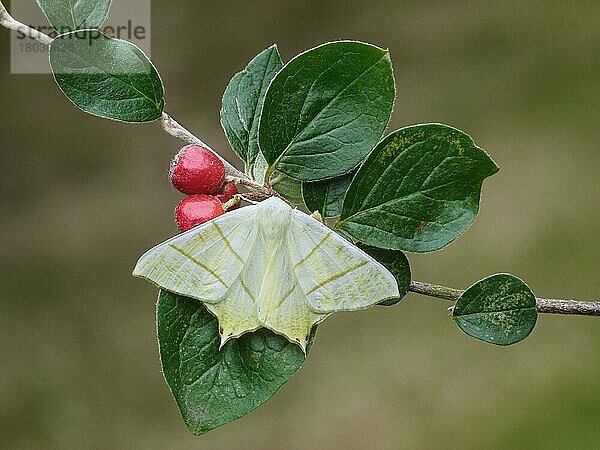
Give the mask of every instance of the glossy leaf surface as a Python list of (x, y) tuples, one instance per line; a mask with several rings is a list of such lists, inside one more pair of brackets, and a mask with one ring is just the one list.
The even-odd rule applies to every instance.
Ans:
[(246, 334), (228, 343), (219, 351), (220, 338), (217, 319), (207, 311), (202, 302), (160, 290), (157, 308), (157, 327), (163, 373), (179, 407), (183, 418), (189, 429), (195, 434), (202, 434), (224, 424), (228, 423), (252, 411), (271, 397), (301, 366), (305, 358), (301, 349), (283, 337), (265, 329)]
[(122, 40), (110, 38), (98, 31), (85, 30), (64, 34), (54, 40), (50, 48), (50, 62), (54, 76), (60, 88), (73, 103), (86, 112), (105, 118), (127, 122), (148, 122), (160, 118), (164, 107), (164, 93), (161, 80), (153, 64), (139, 48), (133, 44)]
[(495, 173), (499, 169), (488, 155), (474, 144), (473, 140), (466, 134), (449, 126), (437, 124), (426, 124), (413, 126), (397, 130), (380, 142), (362, 165), (348, 189), (338, 227), (356, 240), (375, 247), (418, 252), (426, 252), (440, 249), (454, 240), (469, 227), (478, 213), (481, 188), (484, 179)]
[(537, 318), (536, 301), (535, 296), (526, 284), (517, 277), (507, 274), (495, 274), (476, 283), (465, 291), (458, 301), (453, 311), (453, 316), (458, 326), (468, 335), (492, 344), (504, 346), (516, 343), (526, 338), (531, 332), (535, 326)]
[(100, 28), (106, 19), (111, 5), (111, 0), (37, 0), (38, 5), (42, 10), (53, 28), (60, 33), (70, 32), (81, 29), (93, 29)]
[(268, 89), (265, 99), (259, 129), (260, 146), (271, 171), (278, 170), (291, 177), (306, 181), (314, 181), (338, 176), (347, 173), (357, 166), (379, 140), (389, 120), (395, 96), (395, 89), (391, 63), (388, 51), (375, 46), (354, 41), (340, 41), (322, 45), (303, 53), (292, 60), (276, 75)]

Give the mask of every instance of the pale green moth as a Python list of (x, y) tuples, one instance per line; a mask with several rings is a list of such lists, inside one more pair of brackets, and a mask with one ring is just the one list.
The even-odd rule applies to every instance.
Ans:
[(139, 260), (134, 270), (134, 275), (148, 280), (168, 291), (200, 300), (219, 321), (222, 347), (229, 339), (238, 337), (245, 333), (264, 327), (284, 336), (305, 350), (312, 326), (324, 320), (331, 312), (363, 309), (399, 295), (396, 279), (384, 266), (312, 217), (290, 206), (279, 198), (272, 197), (260, 203), (235, 210), (174, 237), (146, 252)]

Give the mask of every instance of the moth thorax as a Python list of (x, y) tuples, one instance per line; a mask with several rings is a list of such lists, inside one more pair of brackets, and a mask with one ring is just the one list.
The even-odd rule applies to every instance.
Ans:
[(257, 218), (259, 229), (259, 234), (264, 240), (269, 241), (279, 240), (287, 233), (292, 213), (291, 207), (283, 201), (275, 197), (272, 197), (258, 204)]

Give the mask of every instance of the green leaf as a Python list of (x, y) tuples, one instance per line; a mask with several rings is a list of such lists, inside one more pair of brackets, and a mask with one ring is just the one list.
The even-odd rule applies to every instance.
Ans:
[(340, 216), (345, 196), (349, 186), (356, 172), (352, 172), (332, 179), (314, 182), (306, 182), (302, 183), (302, 193), (304, 202), (306, 206), (311, 212), (320, 211), (323, 218), (331, 218)]
[[(179, 407), (184, 420), (191, 432), (198, 435), (230, 422), (252, 411), (271, 397), (301, 366), (305, 358), (300, 347), (266, 329), (247, 334), (228, 342), (221, 351), (217, 319), (207, 311), (201, 302), (162, 290), (159, 293), (157, 308), (157, 326), (161, 359), (164, 375)], [(315, 326), (310, 340), (314, 340)]]
[(382, 136), (391, 115), (395, 94), (394, 82), (390, 57), (388, 51), (369, 44), (352, 41), (341, 41), (322, 45), (303, 53), (292, 60), (276, 75), (267, 91), (259, 128), (260, 147), (269, 165), (269, 171), (277, 170), (302, 181), (314, 181), (346, 174), (359, 164)]
[(81, 29), (95, 29), (101, 27), (108, 15), (111, 4), (111, 0), (37, 0), (37, 2), (50, 23), (57, 32), (62, 33), (70, 32)]
[(507, 274), (496, 274), (479, 281), (465, 291), (456, 304), (453, 311), (453, 316), (461, 330), (471, 336), (489, 343), (504, 346), (516, 343), (526, 338), (534, 328), (537, 321), (536, 298), (527, 285), (517, 277)]
[(374, 258), (389, 270), (395, 278), (398, 284), (399, 293), (399, 297), (379, 303), (379, 305), (386, 306), (393, 306), (402, 300), (409, 291), (411, 280), (411, 272), (409, 262), (405, 254), (400, 251), (394, 250), (389, 250), (361, 245), (359, 245), (360, 248)]
[(376, 247), (417, 252), (426, 252), (440, 249), (454, 240), (468, 228), (478, 213), (481, 188), (484, 179), (497, 172), (497, 166), (483, 150), (477, 147), (469, 136), (458, 130), (442, 124), (426, 124), (408, 127), (395, 131), (379, 143), (361, 167), (352, 182), (345, 199), (341, 216), (337, 226), (357, 240)]
[(127, 122), (148, 122), (160, 118), (164, 107), (164, 92), (162, 83), (157, 71), (151, 62), (137, 46), (122, 40), (110, 38), (98, 31), (84, 30), (61, 35), (54, 40), (50, 47), (50, 62), (54, 76), (60, 88), (73, 103), (86, 112), (100, 117)]
[(223, 98), (220, 116), (223, 129), (233, 149), (249, 168), (253, 164), (259, 151), (258, 138), (258, 126), (263, 103), (269, 84), (277, 72), (282, 68), (283, 64), (276, 45), (273, 45), (256, 56), (243, 71), (236, 74), (232, 79), (226, 89)]
[(302, 182), (291, 178), (277, 171), (271, 176), (271, 181), (273, 189), (284, 198), (294, 205), (303, 205), (302, 188)]

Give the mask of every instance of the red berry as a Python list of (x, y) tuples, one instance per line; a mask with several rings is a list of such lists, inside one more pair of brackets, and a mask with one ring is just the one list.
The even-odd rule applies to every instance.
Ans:
[[(216, 197), (224, 204), (233, 198), (236, 194), (240, 193), (234, 183), (227, 183), (223, 188), (220, 193), (216, 194)], [(229, 209), (230, 210), (236, 209), (240, 207), (239, 203)]]
[(180, 151), (171, 163), (170, 174), (170, 179), (172, 183), (177, 189), (186, 194), (192, 195), (199, 194), (211, 194), (220, 190), (225, 180), (225, 168), (223, 162), (211, 151), (204, 147), (196, 145), (188, 145)]
[(206, 222), (225, 213), (221, 202), (216, 197), (207, 195), (200, 194), (191, 196), (186, 198), (179, 203), (175, 209), (175, 220), (180, 231), (184, 232), (198, 225)]

